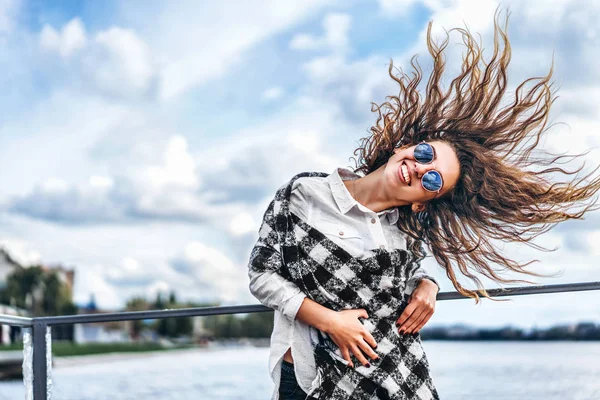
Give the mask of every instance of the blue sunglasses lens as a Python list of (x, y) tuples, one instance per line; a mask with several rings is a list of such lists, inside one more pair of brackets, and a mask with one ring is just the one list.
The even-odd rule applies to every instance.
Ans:
[(414, 153), (414, 157), (416, 161), (422, 164), (427, 164), (433, 161), (434, 154), (433, 153), (433, 148), (427, 143), (421, 143), (415, 146)]
[(430, 170), (425, 173), (422, 178), (422, 184), (425, 189), (431, 191), (437, 191), (441, 189), (442, 185), (442, 180), (441, 176), (438, 172), (434, 170)]

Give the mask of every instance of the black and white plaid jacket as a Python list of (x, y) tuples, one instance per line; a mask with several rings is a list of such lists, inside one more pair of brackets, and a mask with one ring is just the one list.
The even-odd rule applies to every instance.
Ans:
[(373, 256), (361, 259), (353, 257), (323, 234), (289, 211), (289, 202), (294, 180), (307, 176), (328, 176), (320, 172), (304, 172), (294, 176), (286, 185), (280, 188), (266, 210), (259, 232), (259, 246), (254, 247), (250, 256), (249, 268), (261, 271), (277, 269), (279, 274), (293, 282), (311, 299), (324, 306), (334, 310), (365, 308), (370, 318), (360, 320), (377, 342), (377, 352), (381, 358), (370, 361), (371, 368), (364, 367), (352, 355), (355, 368), (348, 367), (339, 349), (327, 334), (311, 327), (311, 338), (320, 384), (308, 395), (321, 399), (440, 399), (430, 376), (428, 362), (418, 333), (400, 336), (394, 324), (407, 304), (408, 299), (405, 289), (405, 282), (419, 265), (414, 260), (413, 254), (403, 249), (375, 249)]

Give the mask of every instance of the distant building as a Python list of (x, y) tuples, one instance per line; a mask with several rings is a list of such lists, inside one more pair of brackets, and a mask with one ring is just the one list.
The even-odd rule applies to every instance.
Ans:
[[(5, 248), (0, 247), (0, 290), (6, 288), (9, 276), (15, 272), (30, 267), (21, 264), (12, 257)], [(68, 298), (72, 303), (75, 270), (64, 267), (60, 265), (51, 265), (35, 264), (40, 266), (43, 271), (48, 272), (54, 272), (62, 284), (68, 288)], [(5, 344), (13, 342), (20, 333), (20, 328), (5, 326), (0, 326), (0, 344)], [(52, 328), (52, 336), (57, 340), (73, 340), (73, 327), (68, 325), (60, 325)], [(35, 303), (39, 304), (40, 300), (43, 296), (43, 286), (38, 286), (32, 292), (26, 294), (25, 303), (25, 307), (29, 310), (35, 309)], [(9, 299), (6, 304), (0, 304), (0, 314), (28, 316), (28, 312), (16, 308), (14, 299)]]
[(204, 318), (199, 317), (195, 317), (194, 319), (193, 317), (193, 324), (192, 337), (197, 341), (201, 341), (206, 338), (208, 337), (212, 337), (213, 333), (205, 328), (204, 323)]
[[(17, 341), (21, 338), (21, 328), (4, 325), (0, 325), (0, 346), (9, 344), (13, 343)], [(13, 316), (17, 316), (28, 317), (29, 315), (25, 310), (15, 307), (7, 305), (0, 304), (0, 314)]]
[(8, 276), (18, 268), (23, 268), (23, 266), (21, 265), (9, 255), (9, 253), (2, 247), (0, 247), (0, 289), (6, 287)]
[[(23, 266), (16, 262), (4, 248), (0, 247), (0, 290), (6, 287), (8, 276), (16, 270), (14, 269), (23, 268)], [(0, 345), (7, 345), (17, 341), (21, 334), (21, 329), (17, 327), (13, 327), (6, 325), (0, 325)], [(28, 316), (28, 313), (24, 310), (20, 309), (9, 304), (0, 304), (0, 314), (15, 316)]]
[[(6, 249), (0, 246), (0, 290), (6, 286), (8, 277), (12, 273), (17, 269), (27, 268), (27, 266), (22, 265), (12, 258)], [(59, 264), (51, 265), (40, 264), (42, 270), (49, 272), (51, 271), (56, 273), (62, 283), (66, 285), (70, 290), (71, 296), (74, 288), (74, 281), (75, 269), (69, 269)]]
[(51, 271), (56, 273), (62, 283), (66, 284), (69, 288), (72, 295), (74, 286), (74, 281), (75, 269), (69, 269), (59, 264), (54, 265), (42, 265), (43, 271)]
[[(126, 342), (130, 341), (127, 321), (117, 322), (107, 322), (87, 324), (78, 324), (74, 326), (74, 341), (79, 344), (86, 343), (105, 343)], [(99, 310), (96, 303), (93, 293), (87, 305), (78, 309), (78, 314), (102, 314), (107, 312)]]

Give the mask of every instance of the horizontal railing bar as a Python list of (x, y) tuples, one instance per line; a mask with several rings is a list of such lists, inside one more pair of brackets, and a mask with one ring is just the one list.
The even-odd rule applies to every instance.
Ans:
[[(273, 311), (272, 309), (261, 304), (251, 305), (223, 306), (190, 308), (123, 312), (96, 314), (86, 314), (30, 318), (0, 315), (0, 324), (4, 324), (16, 326), (32, 326), (33, 322), (45, 323), (49, 326), (69, 324), (90, 323), (154, 319), (185, 317), (194, 317), (214, 315), (235, 314)], [(600, 290), (600, 281), (598, 282), (587, 282), (507, 288), (497, 288), (486, 290), (490, 297), (499, 297), (534, 294), (555, 293), (596, 290)], [(457, 291), (438, 293), (437, 300), (469, 299)]]
[(139, 320), (184, 317), (193, 317), (214, 315), (246, 313), (274, 311), (270, 308), (259, 304), (257, 305), (223, 306), (191, 308), (139, 311), (98, 314), (86, 314), (62, 316), (44, 317), (35, 318), (36, 321), (41, 320), (50, 326), (68, 324), (108, 322), (118, 321)]
[[(502, 288), (486, 289), (486, 291), (490, 297), (499, 297), (534, 294), (557, 293), (582, 291), (595, 290), (600, 290), (600, 281), (594, 282), (583, 282), (562, 284), (544, 285), (535, 285), (522, 287)], [(442, 292), (438, 293), (437, 300), (468, 299), (469, 297), (464, 296), (458, 292), (455, 291), (451, 292)]]
[(28, 327), (29, 327), (33, 325), (33, 318), (8, 315), (0, 314), (0, 324), (13, 326)]

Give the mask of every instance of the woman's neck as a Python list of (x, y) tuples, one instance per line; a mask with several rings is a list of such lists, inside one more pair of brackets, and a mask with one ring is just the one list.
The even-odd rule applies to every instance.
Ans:
[(388, 185), (386, 185), (384, 178), (385, 164), (375, 171), (363, 177), (352, 180), (347, 180), (343, 181), (349, 192), (356, 201), (367, 208), (375, 212), (382, 211), (391, 208), (410, 204), (409, 202), (398, 200), (392, 197), (391, 193), (388, 193)]

